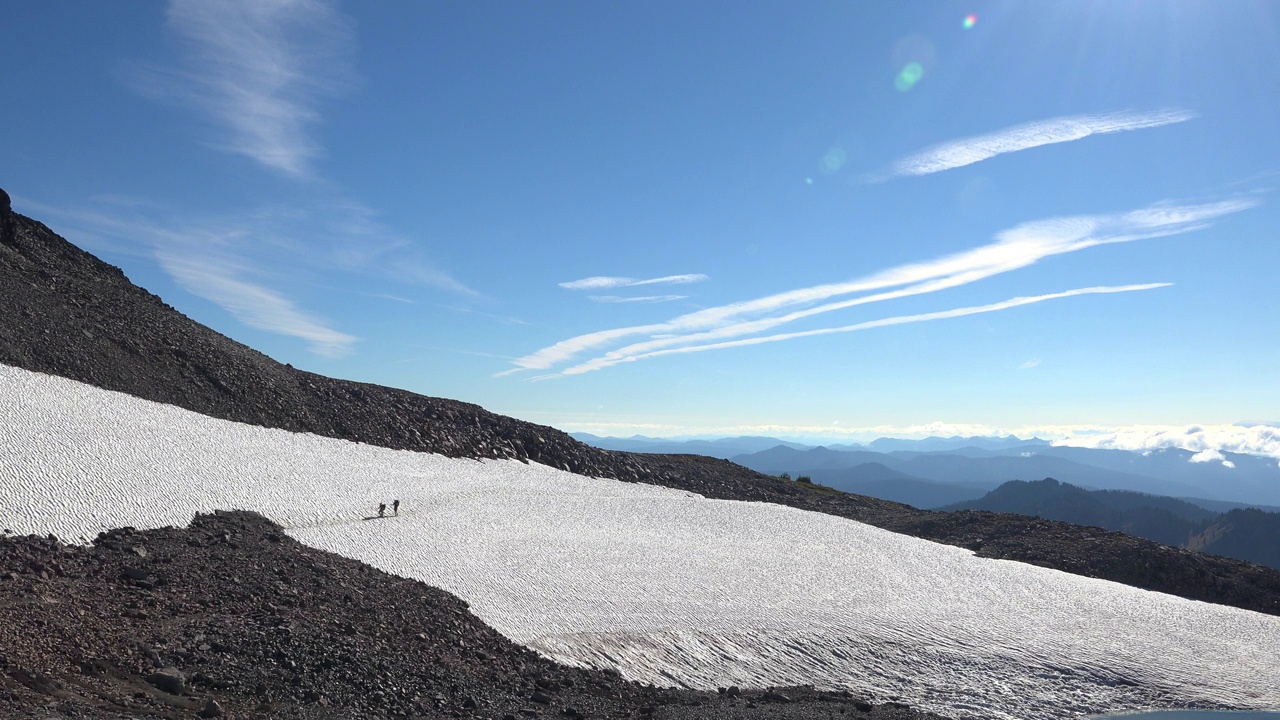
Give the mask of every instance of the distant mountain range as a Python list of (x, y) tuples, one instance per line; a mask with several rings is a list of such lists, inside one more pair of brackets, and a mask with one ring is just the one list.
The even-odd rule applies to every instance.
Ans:
[(671, 454), (694, 454), (723, 459), (728, 459), (737, 455), (752, 453), (779, 446), (807, 448), (812, 446), (780, 440), (775, 438), (747, 436), (706, 440), (701, 439), (679, 440), (646, 437), (638, 435), (625, 438), (601, 437), (586, 433), (570, 433), (571, 437), (589, 445), (603, 449), (628, 452)]
[(817, 482), (840, 490), (930, 508), (979, 498), (1008, 480), (1038, 480), (1049, 477), (1087, 489), (1122, 490), (1186, 498), (1208, 510), (1223, 512), (1239, 507), (1280, 506), (1280, 466), (1274, 458), (1223, 452), (1224, 461), (1192, 462), (1193, 451), (1179, 449), (1162, 449), (1143, 453), (1118, 450), (1055, 446), (1041, 439), (1022, 440), (1015, 437), (933, 437), (917, 440), (882, 438), (864, 445), (848, 444), (817, 446), (765, 437), (747, 437), (677, 441), (657, 438), (604, 438), (576, 433), (574, 438), (605, 449), (672, 454), (691, 453), (726, 459), (766, 474), (808, 475)]
[(605, 438), (575, 433), (574, 438), (605, 449), (672, 454), (699, 454), (726, 459), (764, 474), (809, 478), (815, 483), (842, 491), (943, 511), (978, 510), (1025, 515), (1114, 530), (1166, 544), (1280, 568), (1280, 469), (1274, 459), (1224, 452), (1225, 461), (1192, 462), (1193, 451), (1177, 449), (1137, 452), (1054, 446), (1041, 439), (1022, 440), (1015, 437), (926, 438), (922, 440), (883, 438), (869, 443), (814, 446), (766, 437), (677, 440), (641, 437)]
[(1013, 481), (1003, 484), (981, 498), (957, 503), (940, 508), (947, 511), (977, 510), (1028, 515), (1115, 530), (1167, 544), (1280, 568), (1280, 512), (1266, 512), (1257, 508), (1236, 509), (1220, 514), (1180, 499), (1116, 490), (1091, 491), (1052, 479), (1031, 482)]
[(880, 438), (864, 445), (857, 443), (828, 443), (816, 444), (763, 436), (746, 436), (715, 438), (658, 438), (636, 435), (625, 438), (602, 437), (587, 433), (571, 433), (572, 438), (603, 449), (632, 452), (674, 454), (697, 454), (725, 459), (782, 446), (800, 449), (823, 447), (833, 450), (865, 450), (885, 453), (897, 451), (928, 452), (964, 449), (992, 451), (1035, 445), (1049, 446), (1049, 442), (1036, 438), (1025, 440), (1013, 436), (997, 437), (941, 437), (933, 436), (922, 439), (908, 440), (893, 438)]

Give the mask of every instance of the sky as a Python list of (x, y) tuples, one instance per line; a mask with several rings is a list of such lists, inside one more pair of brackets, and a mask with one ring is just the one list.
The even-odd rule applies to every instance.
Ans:
[(252, 0), (108, 3), (55, 0), (7, 7), (0, 65), (7, 110), (0, 114), (0, 181), (16, 208), (114, 265), (188, 316), (296, 368), (461, 400), (564, 430), (618, 436), (753, 435), (864, 440), (883, 435), (1020, 434), (1137, 448), (1177, 445), (1280, 455), (1280, 286), (1274, 278), (1280, 263), (1280, 5), (1262, 0), (1010, 2), (355, 2)]

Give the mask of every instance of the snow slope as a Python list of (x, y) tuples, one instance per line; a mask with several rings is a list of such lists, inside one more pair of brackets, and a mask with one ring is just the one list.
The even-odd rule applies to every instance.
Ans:
[[(955, 717), (1071, 718), (1104, 711), (1194, 705), (1280, 710), (1280, 618), (1168, 596), (1018, 563), (977, 558), (965, 550), (892, 533), (848, 520), (774, 505), (712, 500), (665, 488), (583, 477), (535, 464), (452, 459), (226, 422), (62, 379), (0, 365), (0, 526), (18, 533), (52, 533), (83, 542), (107, 527), (185, 525), (196, 511), (239, 508), (262, 511), (300, 541), (450, 590), (469, 601), (480, 617), (511, 638), (563, 662), (614, 667), (630, 678), (659, 684), (695, 686), (813, 684), (906, 703)], [(368, 519), (378, 501), (403, 503), (400, 517)]]

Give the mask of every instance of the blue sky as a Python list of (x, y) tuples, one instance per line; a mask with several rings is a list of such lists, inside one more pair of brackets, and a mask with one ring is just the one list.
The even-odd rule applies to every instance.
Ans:
[(1194, 424), (1219, 447), (1280, 452), (1280, 382), (1278, 185), (1280, 166), (1280, 6), (1267, 2), (555, 2), (330, 3), (319, 0), (100, 3), (53, 1), (8, 7), (0, 63), (7, 104), (0, 118), (0, 183), (23, 211), (112, 263), (189, 316), (280, 360), (316, 372), (465, 400), (534, 422), (610, 435), (755, 434), (841, 438), (963, 432), (1151, 438)]

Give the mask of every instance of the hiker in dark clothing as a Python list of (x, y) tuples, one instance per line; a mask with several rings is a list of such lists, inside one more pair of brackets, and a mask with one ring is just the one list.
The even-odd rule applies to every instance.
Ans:
[(385, 517), (386, 503), (380, 503), (378, 509), (378, 517)]
[(400, 504), (400, 501), (397, 499), (393, 501), (393, 513), (398, 516), (398, 512)]

